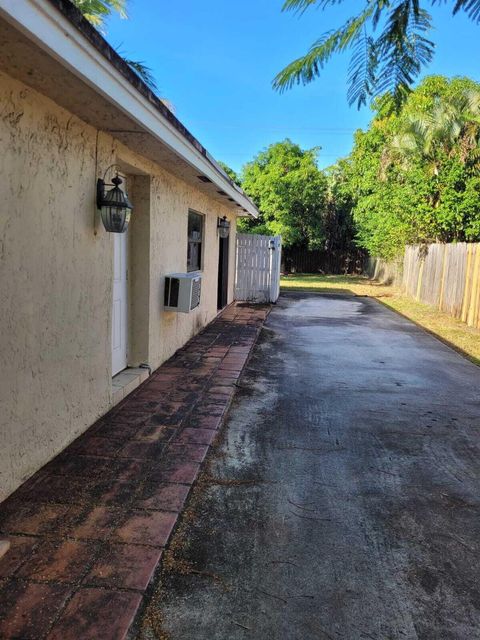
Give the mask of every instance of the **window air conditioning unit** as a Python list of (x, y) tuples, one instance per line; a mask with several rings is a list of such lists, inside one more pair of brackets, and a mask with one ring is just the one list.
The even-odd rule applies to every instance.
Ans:
[(201, 275), (195, 274), (172, 274), (165, 277), (164, 306), (165, 310), (186, 313), (188, 313), (200, 304), (201, 288)]

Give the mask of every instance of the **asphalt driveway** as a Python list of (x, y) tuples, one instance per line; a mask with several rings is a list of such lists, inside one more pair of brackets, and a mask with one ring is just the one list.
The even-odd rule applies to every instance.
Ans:
[(143, 639), (202, 640), (272, 639), (277, 640), (414, 640), (471, 640), (480, 638), (480, 369), (434, 338), (372, 299), (347, 296), (292, 293), (283, 295), (269, 317), (242, 380), (221, 440), (193, 494), (170, 548), (137, 636)]

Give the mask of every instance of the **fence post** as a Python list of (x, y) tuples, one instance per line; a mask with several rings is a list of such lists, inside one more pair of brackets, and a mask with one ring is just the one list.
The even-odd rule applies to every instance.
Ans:
[(271, 238), (269, 242), (270, 256), (270, 289), (269, 302), (276, 302), (279, 296), (280, 276), (281, 254), (281, 236), (274, 237), (276, 238)]
[(480, 303), (479, 297), (480, 289), (479, 285), (480, 265), (480, 255), (479, 244), (474, 247), (475, 250), (473, 264), (471, 295), (468, 312), (467, 323), (470, 326), (476, 326), (478, 314), (478, 306)]

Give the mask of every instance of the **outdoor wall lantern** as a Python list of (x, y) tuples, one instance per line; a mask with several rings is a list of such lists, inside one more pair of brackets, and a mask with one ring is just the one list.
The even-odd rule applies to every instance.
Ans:
[(217, 226), (218, 234), (220, 238), (224, 239), (228, 237), (230, 232), (230, 222), (228, 221), (226, 216), (222, 217), (224, 218), (218, 218), (217, 221)]
[[(111, 183), (105, 183), (105, 178), (107, 171), (112, 167), (109, 167), (105, 173), (103, 179), (99, 178), (97, 181), (97, 207), (100, 211), (103, 224), (107, 232), (119, 233), (123, 233), (127, 230), (130, 219), (131, 213), (133, 207), (128, 198), (127, 194), (123, 192), (119, 185), (123, 182), (118, 173), (111, 179)], [(105, 190), (105, 186), (112, 186), (112, 189)]]

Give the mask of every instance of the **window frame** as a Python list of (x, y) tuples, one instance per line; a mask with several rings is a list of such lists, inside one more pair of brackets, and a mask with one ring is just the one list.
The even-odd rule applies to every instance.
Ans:
[[(187, 273), (199, 272), (203, 270), (203, 262), (205, 238), (205, 224), (206, 218), (205, 214), (189, 208), (187, 219)], [(191, 240), (189, 232), (190, 224), (190, 215), (197, 216), (201, 222), (201, 236), (199, 240)], [(192, 244), (200, 245), (200, 248), (198, 252), (198, 266), (192, 266), (189, 260), (190, 245)]]

